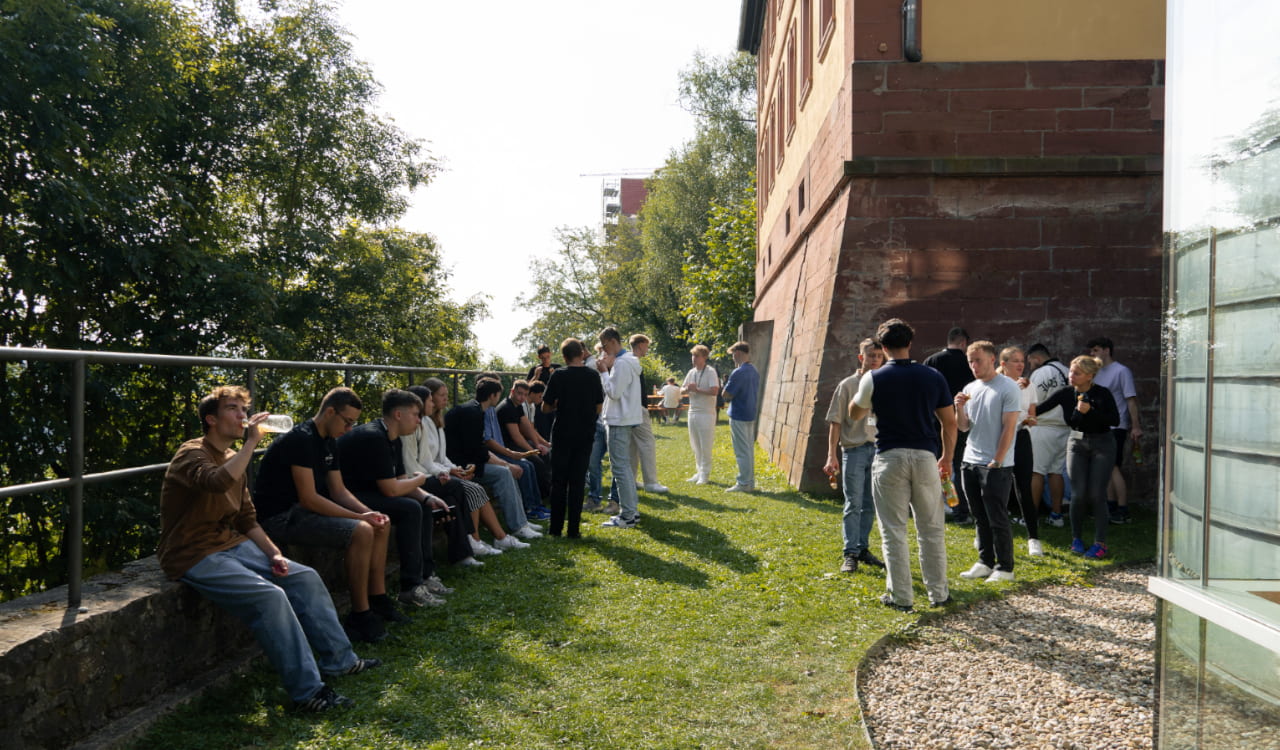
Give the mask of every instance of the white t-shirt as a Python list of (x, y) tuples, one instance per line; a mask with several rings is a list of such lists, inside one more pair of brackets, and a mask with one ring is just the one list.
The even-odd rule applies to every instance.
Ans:
[[(696, 368), (689, 369), (683, 384), (685, 388), (692, 385), (705, 390), (719, 387), (718, 375), (712, 367), (706, 366), (700, 370)], [(688, 414), (714, 414), (716, 410), (716, 395), (690, 392), (688, 396), (689, 400)]]
[[(1045, 364), (1038, 368), (1030, 375), (1029, 380), (1034, 391), (1034, 399), (1036, 403), (1042, 403), (1051, 395), (1069, 384), (1067, 376), (1067, 367), (1058, 361), (1054, 360)], [(1046, 426), (1066, 427), (1064, 416), (1060, 407), (1055, 407), (1045, 413), (1037, 414), (1037, 425)]]
[(679, 386), (672, 384), (668, 384), (661, 389), (661, 393), (663, 398), (662, 403), (663, 407), (669, 409), (676, 408), (680, 405), (681, 397), (681, 391)]
[[(973, 380), (962, 391), (970, 396), (964, 407), (971, 424), (963, 458), (964, 462), (977, 465), (985, 465), (996, 459), (996, 454), (1003, 431), (1003, 418), (1006, 413), (1019, 413), (1021, 401), (1020, 390), (1015, 381), (1004, 375), (997, 373), (990, 381)], [(1009, 444), (1006, 454), (1000, 457), (1003, 466), (1013, 466), (1013, 443)]]

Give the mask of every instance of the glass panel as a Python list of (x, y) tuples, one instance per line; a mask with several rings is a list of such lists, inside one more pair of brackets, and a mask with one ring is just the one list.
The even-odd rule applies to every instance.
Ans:
[(1207, 627), (1205, 642), (1206, 674), (1202, 689), (1204, 697), (1202, 749), (1221, 748), (1225, 750), (1265, 746), (1275, 740), (1275, 727), (1280, 726), (1280, 655), (1209, 623)]
[(1160, 703), (1158, 707), (1158, 723), (1159, 747), (1166, 749), (1197, 747), (1197, 687), (1199, 668), (1199, 618), (1180, 608), (1165, 603), (1161, 625), (1163, 638), (1159, 664), (1160, 674)]

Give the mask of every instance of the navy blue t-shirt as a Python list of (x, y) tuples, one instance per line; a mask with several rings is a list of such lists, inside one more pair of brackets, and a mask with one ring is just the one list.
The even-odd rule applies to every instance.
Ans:
[(882, 452), (898, 448), (910, 448), (930, 451), (936, 456), (941, 457), (942, 449), (939, 429), (935, 413), (937, 409), (951, 406), (953, 402), (948, 382), (939, 371), (906, 359), (891, 361), (872, 372), (872, 410), (876, 417), (877, 451)]

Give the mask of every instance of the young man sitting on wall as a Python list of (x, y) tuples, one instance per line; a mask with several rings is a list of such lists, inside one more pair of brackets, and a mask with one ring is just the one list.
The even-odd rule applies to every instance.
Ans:
[[(198, 412), (205, 437), (184, 442), (168, 466), (161, 490), (161, 531), (157, 555), (167, 577), (184, 582), (247, 624), (281, 678), (285, 688), (299, 710), (316, 712), (354, 704), (324, 683), (321, 677), (354, 674), (381, 664), (377, 659), (360, 659), (354, 654), (322, 580), (313, 569), (286, 559), (258, 524), (244, 475), (262, 435), (257, 425), (267, 418), (266, 412), (247, 417), (249, 393), (239, 386), (221, 386), (200, 401)], [(240, 451), (233, 451), (230, 445), (244, 437)]]

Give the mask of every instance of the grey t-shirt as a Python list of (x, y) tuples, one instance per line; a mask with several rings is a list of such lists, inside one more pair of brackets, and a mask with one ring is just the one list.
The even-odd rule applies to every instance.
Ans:
[[(963, 392), (970, 396), (964, 407), (971, 424), (963, 462), (979, 465), (985, 465), (996, 459), (996, 454), (1003, 428), (1003, 418), (1005, 413), (1021, 411), (1020, 389), (1015, 381), (1004, 375), (998, 373), (989, 381), (974, 380), (964, 387)], [(1011, 466), (1013, 462), (1013, 446), (1012, 442), (1001, 460), (1003, 466)]]

